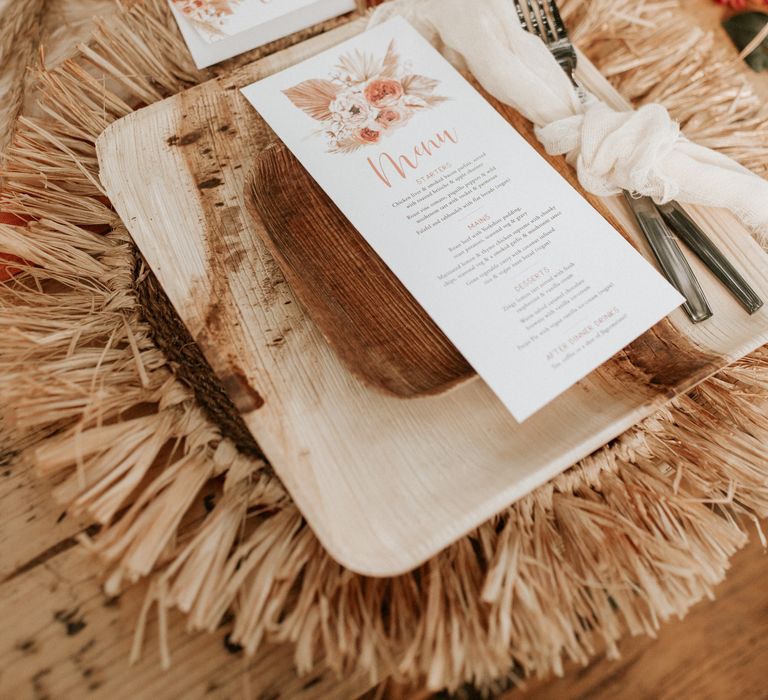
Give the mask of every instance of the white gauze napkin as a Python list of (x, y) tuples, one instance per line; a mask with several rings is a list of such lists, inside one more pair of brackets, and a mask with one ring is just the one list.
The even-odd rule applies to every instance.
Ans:
[(521, 28), (512, 0), (393, 0), (375, 9), (370, 20), (370, 27), (399, 14), (405, 17), (459, 69), (468, 69), (490, 94), (519, 111), (535, 125), (535, 133), (549, 154), (564, 154), (577, 171), (582, 187), (599, 196), (618, 194), (622, 189), (649, 196), (659, 203), (675, 200), (708, 206), (727, 208), (757, 232), (768, 236), (768, 182), (724, 155), (688, 141), (663, 106), (651, 103), (633, 111), (617, 111), (593, 97), (582, 104), (574, 87), (542, 41)]

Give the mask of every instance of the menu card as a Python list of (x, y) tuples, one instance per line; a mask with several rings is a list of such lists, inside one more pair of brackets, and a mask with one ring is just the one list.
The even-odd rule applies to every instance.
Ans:
[(519, 421), (526, 419), (616, 353), (682, 303), (683, 299), (660, 275), (568, 182), (561, 177), (426, 40), (402, 18), (396, 18), (339, 46), (241, 90), (248, 99)]
[(169, 0), (172, 11), (197, 67), (204, 68), (305, 28), (353, 10), (357, 7), (356, 0)]

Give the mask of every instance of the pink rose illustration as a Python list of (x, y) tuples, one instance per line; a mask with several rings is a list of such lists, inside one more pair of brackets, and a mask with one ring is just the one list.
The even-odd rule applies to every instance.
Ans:
[(390, 128), (394, 128), (402, 125), (406, 118), (406, 115), (401, 110), (390, 108), (383, 108), (376, 117), (376, 122), (386, 129)]
[(401, 99), (404, 94), (404, 88), (399, 80), (379, 78), (369, 82), (364, 91), (365, 97), (370, 104), (378, 108), (393, 106)]
[(372, 129), (369, 127), (364, 127), (357, 132), (357, 135), (361, 142), (368, 144), (375, 144), (380, 140), (381, 136), (381, 132), (377, 130)]

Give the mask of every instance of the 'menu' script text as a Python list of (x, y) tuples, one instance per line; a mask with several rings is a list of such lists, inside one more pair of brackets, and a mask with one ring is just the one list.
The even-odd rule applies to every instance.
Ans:
[(402, 154), (396, 157), (388, 152), (381, 152), (376, 162), (370, 157), (366, 160), (375, 174), (386, 187), (391, 188), (392, 184), (390, 177), (396, 175), (403, 179), (407, 179), (409, 172), (417, 169), (423, 162), (425, 158), (432, 157), (436, 152), (447, 145), (459, 143), (459, 138), (456, 130), (447, 129), (441, 132), (436, 133), (434, 137), (423, 141), (415, 146), (409, 154)]

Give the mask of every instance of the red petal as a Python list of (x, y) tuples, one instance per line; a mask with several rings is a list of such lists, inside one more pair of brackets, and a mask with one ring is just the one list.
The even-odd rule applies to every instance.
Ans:
[(25, 226), (28, 220), (13, 214), (4, 212), (0, 212), (0, 224), (7, 224), (17, 226)]
[(0, 253), (0, 282), (7, 280), (20, 272), (20, 268), (14, 267), (4, 263), (14, 262), (25, 263), (23, 259), (17, 256), (5, 253)]

